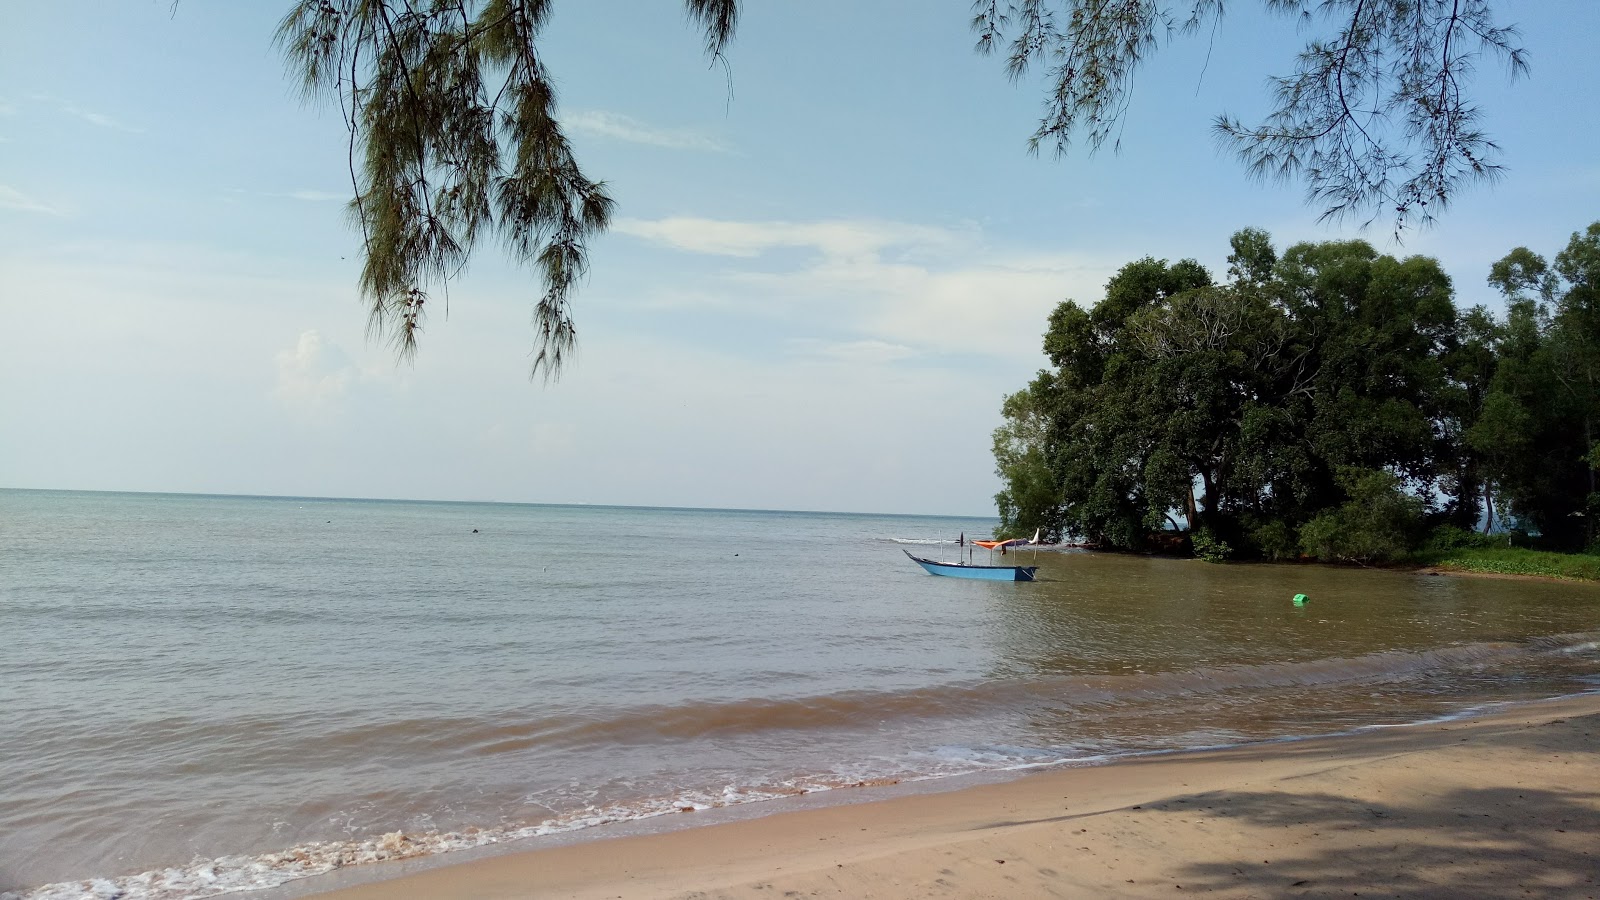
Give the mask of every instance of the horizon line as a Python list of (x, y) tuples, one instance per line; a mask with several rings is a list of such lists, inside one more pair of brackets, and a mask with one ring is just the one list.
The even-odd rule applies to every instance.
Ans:
[(127, 490), (19, 487), (0, 486), (0, 491), (56, 493), (93, 493), (231, 499), (300, 500), (353, 502), (459, 504), (671, 511), (696, 512), (785, 513), (812, 515), (879, 516), (925, 518), (998, 519), (994, 514), (914, 513), (789, 509), (754, 507), (708, 507), (567, 501), (476, 500), (385, 497), (323, 496), (318, 495), (227, 493), (193, 491)]

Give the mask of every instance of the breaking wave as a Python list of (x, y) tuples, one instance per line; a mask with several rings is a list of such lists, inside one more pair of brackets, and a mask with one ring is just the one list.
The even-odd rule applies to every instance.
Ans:
[[(586, 717), (547, 718), (511, 726), (456, 720), (452, 729), (441, 720), (432, 724), (469, 754), (512, 752), (533, 744), (581, 748), (628, 743), (651, 745), (709, 737), (720, 739), (749, 732), (877, 727), (896, 719), (956, 717), (993, 711), (1118, 709), (1200, 695), (1244, 694), (1253, 697), (1275, 690), (1405, 680), (1422, 673), (1494, 670), (1500, 665), (1600, 652), (1600, 634), (1582, 633), (1537, 638), (1526, 642), (1488, 642), (1417, 651), (1386, 651), (1346, 658), (1219, 667), (1177, 672), (979, 682), (893, 692), (855, 691), (792, 699), (759, 699), (625, 708)], [(61, 882), (1, 895), (1, 900), (178, 900), (269, 888), (353, 866), (434, 855), (600, 826), (846, 788), (864, 788), (964, 774), (1096, 761), (1143, 752), (1150, 748), (1089, 746), (1073, 747), (942, 747), (873, 762), (853, 772), (775, 779), (768, 783), (677, 792), (674, 796), (576, 809), (540, 821), (433, 831), (398, 831), (358, 840), (309, 842), (268, 854), (227, 856), (120, 877)], [(1217, 743), (1215, 734), (1171, 738), (1166, 749)]]

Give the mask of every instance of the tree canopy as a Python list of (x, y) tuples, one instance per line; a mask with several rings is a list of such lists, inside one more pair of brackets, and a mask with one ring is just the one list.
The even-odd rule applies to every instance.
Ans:
[(1051, 366), (1003, 404), (1004, 423), (995, 433), (995, 458), (1005, 488), (996, 498), (1003, 526), (1018, 534), (1038, 528), (1112, 547), (1142, 548), (1163, 534), (1182, 534), (1222, 555), (1380, 559), (1414, 547), (1428, 524), (1467, 528), (1509, 523), (1562, 550), (1593, 545), (1600, 416), (1600, 229), (1600, 222), (1573, 239), (1552, 264), (1522, 247), (1492, 267), (1490, 278), (1511, 301), (1503, 322), (1481, 307), (1462, 313), (1453, 306), (1451, 282), (1432, 258), (1383, 256), (1362, 240), (1298, 244), (1277, 255), (1267, 234), (1250, 228), (1233, 235), (1227, 280), (1218, 284), (1197, 262), (1142, 259), (1122, 267), (1092, 308), (1065, 301), (1051, 315), (1042, 346)]
[(1504, 293), (1508, 304), (1508, 317), (1487, 332), (1487, 340), (1496, 352), (1479, 413), (1465, 434), (1470, 449), (1477, 455), (1489, 499), (1547, 537), (1552, 544), (1566, 548), (1594, 545), (1600, 504), (1595, 475), (1600, 462), (1600, 334), (1600, 221), (1575, 234), (1551, 262), (1521, 246), (1493, 265), (1488, 281)]
[[(335, 99), (350, 133), (351, 212), (365, 240), (360, 289), (369, 307), (371, 329), (391, 339), (403, 357), (415, 352), (428, 297), (462, 269), (482, 238), (498, 239), (516, 262), (533, 267), (544, 287), (535, 307), (535, 374), (557, 375), (577, 339), (571, 302), (588, 266), (588, 239), (607, 227), (614, 205), (605, 185), (584, 173), (567, 140), (539, 43), (553, 0), (295, 0), (277, 32), (291, 69), (309, 95)], [(1264, 8), (1308, 22), (1313, 33), (1291, 74), (1275, 78), (1275, 109), (1257, 126), (1219, 115), (1215, 128), (1254, 174), (1304, 181), (1310, 200), (1328, 215), (1393, 216), (1397, 226), (1434, 217), (1464, 182), (1496, 174), (1495, 146), (1480, 128), (1468, 88), (1477, 58), (1485, 54), (1501, 58), (1515, 75), (1526, 67), (1515, 29), (1495, 23), (1492, 0), (1261, 0)], [(1221, 22), (1223, 0), (975, 0), (973, 21), (980, 52), (1005, 50), (1007, 71), (1018, 78), (1036, 65), (1047, 69), (1045, 113), (1030, 143), (1064, 152), (1079, 137), (1095, 149), (1110, 138), (1129, 106), (1136, 72), (1165, 41)], [(719, 57), (732, 38), (739, 20), (740, 0), (683, 0), (710, 56)]]

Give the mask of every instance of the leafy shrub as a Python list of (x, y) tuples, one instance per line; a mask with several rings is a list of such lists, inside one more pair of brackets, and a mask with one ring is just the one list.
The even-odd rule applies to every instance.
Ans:
[(1404, 557), (1412, 549), (1421, 524), (1424, 506), (1421, 500), (1404, 492), (1397, 477), (1385, 471), (1344, 468), (1338, 474), (1339, 483), (1351, 499), (1336, 509), (1322, 512), (1301, 530), (1301, 545), (1305, 551), (1321, 559), (1365, 563), (1391, 561)]
[(1217, 537), (1210, 529), (1203, 527), (1196, 530), (1191, 537), (1191, 541), (1193, 552), (1196, 558), (1213, 563), (1225, 562), (1234, 552), (1228, 544)]
[(1449, 525), (1441, 525), (1432, 531), (1424, 547), (1425, 552), (1445, 552), (1461, 549), (1484, 549), (1511, 547), (1509, 536), (1504, 534), (1486, 534)]
[(1271, 520), (1250, 530), (1249, 540), (1263, 558), (1274, 560), (1294, 559), (1300, 554), (1300, 546), (1299, 541), (1293, 529), (1286, 523), (1280, 520)]

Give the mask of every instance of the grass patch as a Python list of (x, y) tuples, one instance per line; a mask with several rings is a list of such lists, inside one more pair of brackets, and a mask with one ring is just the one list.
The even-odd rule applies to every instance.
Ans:
[(1600, 556), (1589, 554), (1570, 554), (1515, 548), (1464, 548), (1424, 551), (1412, 555), (1413, 562), (1440, 568), (1483, 573), (1548, 577), (1584, 581), (1600, 581)]

